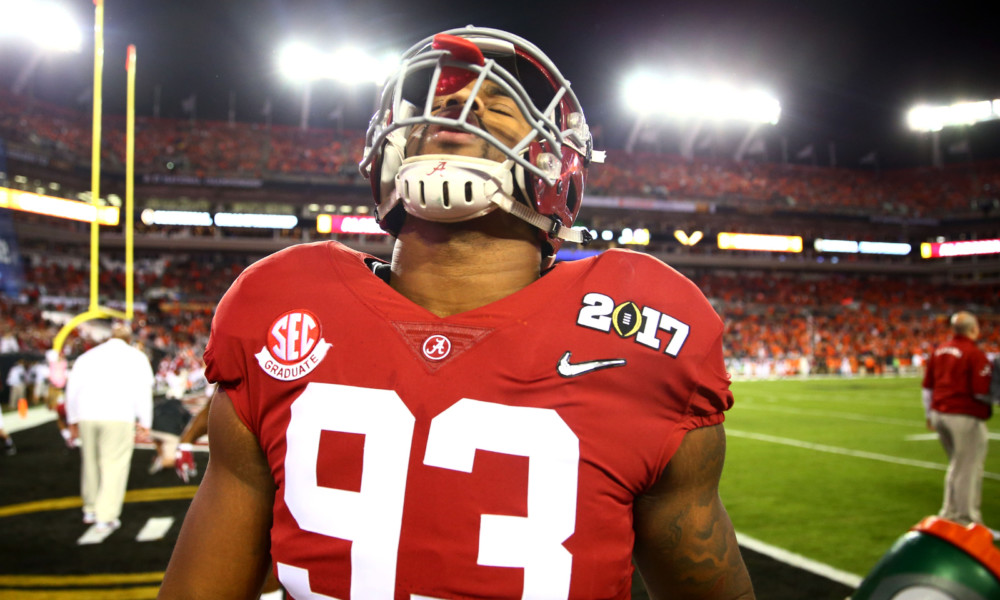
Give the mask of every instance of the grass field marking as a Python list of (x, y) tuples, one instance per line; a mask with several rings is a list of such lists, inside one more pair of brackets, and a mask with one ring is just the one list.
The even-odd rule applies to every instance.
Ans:
[[(842, 403), (871, 405), (875, 395), (880, 406), (897, 406), (901, 408), (919, 406), (921, 378), (917, 376), (855, 377), (820, 377), (810, 376), (805, 378), (799, 377), (791, 377), (768, 379), (734, 380), (733, 388), (739, 403), (740, 397), (739, 389), (745, 387), (750, 391), (751, 389), (777, 385), (782, 389), (781, 400), (796, 403), (821, 402), (825, 403), (836, 402)], [(895, 385), (901, 383), (913, 389), (913, 400), (888, 398), (881, 394), (883, 387)], [(860, 397), (852, 392), (863, 391), (868, 394)], [(769, 402), (774, 400), (769, 398), (762, 401)]]
[(0, 518), (30, 513), (70, 509), (82, 507), (82, 499), (79, 497), (68, 497), (64, 498), (57, 498), (10, 505), (0, 507)]
[[(792, 392), (782, 395), (780, 400), (773, 398), (757, 398), (745, 399), (738, 388), (734, 390), (738, 406), (741, 402), (747, 404), (761, 404), (765, 403), (770, 404), (778, 402), (797, 404), (812, 404), (821, 403), (825, 405), (836, 403), (855, 405), (871, 406), (874, 402), (867, 398), (856, 398), (845, 395), (843, 391), (819, 390), (810, 393)], [(910, 408), (921, 406), (918, 398), (915, 402), (908, 400), (895, 400), (888, 398), (879, 398), (878, 405), (884, 407), (897, 407), (904, 410)], [(783, 382), (770, 382), (774, 384)]]
[(97, 528), (100, 527), (96, 524), (92, 524), (77, 541), (77, 545), (91, 545), (101, 543), (115, 531), (111, 529), (107, 529), (102, 531)]
[(834, 411), (820, 411), (765, 405), (758, 403), (744, 403), (736, 408), (751, 410), (761, 410), (811, 416), (837, 418), (891, 425), (908, 426), (925, 428), (925, 420), (896, 419), (887, 417), (872, 416), (856, 413), (850, 413)]
[[(875, 453), (819, 444), (781, 437), (742, 431), (727, 428), (726, 432), (728, 436), (739, 437), (811, 450), (868, 459), (941, 471), (947, 471), (947, 465), (933, 462), (910, 459)], [(1000, 481), (1000, 474), (985, 472), (984, 478)]]
[[(928, 433), (910, 435), (903, 437), (907, 441), (936, 441), (939, 439), (939, 435), (933, 431)], [(988, 433), (988, 439), (995, 440), (1000, 440), (1000, 433), (992, 433)]]
[(763, 378), (757, 377), (743, 378), (735, 375), (732, 379), (741, 383), (770, 382), (780, 381), (813, 382), (818, 382), (822, 381), (827, 382), (867, 382), (890, 381), (907, 380), (922, 381), (922, 374), (906, 374), (894, 375), (896, 374), (873, 376), (845, 376), (838, 374), (829, 374), (825, 375), (817, 374), (811, 374), (806, 376), (794, 376), (772, 377)]
[(737, 540), (740, 546), (745, 547), (751, 550), (792, 566), (815, 574), (852, 588), (857, 588), (863, 579), (861, 576), (840, 570), (828, 565), (778, 547), (766, 543), (736, 531)]
[(149, 519), (136, 537), (136, 541), (142, 542), (155, 541), (163, 538), (170, 529), (175, 521), (173, 517), (154, 517)]
[[(72, 497), (58, 498), (35, 501), (4, 506), (0, 506), (0, 518), (33, 513), (78, 508), (82, 508), (82, 499), (76, 495)], [(124, 502), (149, 502), (167, 500), (177, 500), (193, 498), (198, 486), (189, 485), (135, 490), (127, 491)]]
[(85, 575), (0, 575), (0, 587), (77, 587), (119, 585), (153, 583), (159, 584), (163, 580), (164, 572), (145, 572), (143, 573), (95, 574)]
[[(821, 403), (825, 404), (836, 403), (855, 405), (871, 406), (873, 401), (867, 398), (854, 398), (846, 396), (838, 396), (833, 394), (842, 392), (835, 392), (823, 391), (812, 395), (798, 394), (790, 394), (782, 398), (780, 401), (794, 403)], [(904, 400), (880, 399), (877, 404), (884, 407), (887, 406), (897, 407), (901, 409), (905, 409), (920, 406), (919, 399), (915, 402)], [(767, 402), (775, 402), (775, 400), (768, 399)]]
[(11, 591), (0, 588), (0, 599), (25, 600), (92, 600), (97, 597), (103, 600), (156, 600), (160, 585), (149, 586), (122, 588), (100, 588), (80, 590), (23, 590)]
[(57, 416), (56, 412), (50, 409), (46, 406), (35, 406), (28, 409), (26, 416), (22, 418), (16, 411), (12, 411), (4, 415), (5, 428), (8, 433), (13, 433), (35, 427), (56, 420)]

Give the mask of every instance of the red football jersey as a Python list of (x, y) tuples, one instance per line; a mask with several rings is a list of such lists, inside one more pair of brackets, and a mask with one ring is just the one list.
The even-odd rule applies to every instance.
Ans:
[(208, 378), (221, 384), (267, 456), (276, 485), (271, 553), (280, 581), (294, 598), (630, 598), (633, 500), (653, 484), (689, 429), (720, 423), (733, 401), (721, 351), (722, 322), (697, 288), (687, 279), (651, 256), (611, 250), (596, 258), (561, 264), (519, 292), (475, 310), (440, 319), (399, 294), (372, 272), (373, 258), (328, 242), (295, 246), (256, 263), (239, 277), (217, 308), (205, 357)]
[(981, 349), (968, 337), (957, 335), (935, 350), (926, 365), (922, 388), (933, 390), (931, 408), (939, 412), (970, 415), (980, 419), (989, 419), (992, 413), (991, 404), (975, 400), (974, 395), (988, 395), (990, 390), (991, 374), (991, 363)]

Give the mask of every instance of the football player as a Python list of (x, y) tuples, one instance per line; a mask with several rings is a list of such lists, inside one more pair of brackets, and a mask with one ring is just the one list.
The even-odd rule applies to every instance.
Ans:
[(733, 400), (722, 359), (722, 322), (693, 283), (652, 257), (614, 249), (592, 259), (552, 265), (563, 241), (587, 242), (587, 232), (571, 228), (583, 195), (586, 167), (596, 159), (584, 114), (569, 83), (538, 47), (500, 30), (467, 27), (426, 38), (404, 54), (398, 73), (388, 80), (370, 127), (361, 170), (370, 178), (381, 226), (397, 237), (389, 264), (332, 242), (295, 246), (254, 264), (237, 279), (218, 307), (205, 357), (209, 379), (220, 383), (209, 418), (211, 460), (183, 526), (161, 590), (161, 598), (246, 598), (257, 592), (269, 562), (293, 598), (630, 598), (633, 556), (652, 598), (748, 599), (754, 596), (731, 523), (717, 492), (726, 447), (722, 421)]

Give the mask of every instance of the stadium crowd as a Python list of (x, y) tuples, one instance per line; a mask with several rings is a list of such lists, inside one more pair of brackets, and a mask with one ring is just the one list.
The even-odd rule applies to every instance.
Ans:
[[(769, 162), (702, 157), (689, 161), (678, 155), (611, 150), (605, 164), (595, 164), (589, 174), (587, 193), (593, 196), (633, 196), (647, 198), (700, 200), (752, 210), (815, 211), (905, 217), (952, 217), (1000, 210), (1000, 161), (953, 165), (940, 169), (928, 168), (889, 170), (833, 168)], [(356, 166), (364, 144), (363, 133), (355, 130), (302, 129), (287, 126), (141, 117), (136, 118), (135, 172), (162, 176), (264, 180), (286, 177), (310, 178), (343, 184), (364, 185)], [(91, 154), (90, 115), (0, 90), (0, 136), (42, 161), (59, 160), (71, 165), (88, 164)], [(104, 117), (102, 155), (106, 168), (122, 171), (125, 158), (125, 123), (122, 117)]]
[[(688, 214), (585, 207), (580, 220), (594, 230), (648, 227), (652, 243), (644, 249), (670, 261), (672, 253), (710, 254), (718, 251), (711, 242), (683, 248), (674, 238), (674, 231), (704, 231), (706, 238), (723, 231), (801, 235), (808, 240), (817, 237), (912, 241), (913, 227), (857, 226), (856, 215), (895, 218), (976, 216), (993, 213), (1000, 182), (1000, 162), (884, 172), (699, 157), (690, 162), (676, 155), (611, 151), (605, 164), (592, 167), (587, 187), (588, 196), (693, 202), (696, 210)], [(995, 288), (985, 285), (932, 285), (912, 276), (703, 270), (701, 266), (688, 273), (703, 290), (727, 323), (726, 358), (734, 375), (758, 376), (803, 373), (859, 374), (915, 369), (939, 337), (948, 335), (944, 317), (959, 308), (978, 312), (984, 325), (983, 347), (990, 353), (1000, 352), (1000, 325)], [(361, 132), (249, 124), (138, 117), (137, 122), (136, 171), (147, 176), (222, 178), (229, 182), (304, 177), (357, 187), (359, 198), (366, 195), (356, 165), (364, 142)], [(177, 254), (141, 258), (135, 272), (135, 287), (142, 297), (138, 305), (139, 339), (153, 357), (162, 381), (198, 369), (214, 306), (236, 275), (256, 257), (206, 252)], [(89, 264), (74, 247), (22, 244), (25, 280), (21, 299), (0, 298), (0, 328), (20, 352), (40, 358), (65, 320), (85, 309), (90, 286)], [(0, 90), (0, 134), (13, 158), (57, 168), (88, 163), (90, 155), (90, 115)], [(138, 236), (273, 238), (290, 242), (311, 241), (309, 224), (285, 231), (147, 225), (136, 221)], [(106, 116), (103, 135), (105, 168), (121, 170), (124, 163), (124, 119)], [(124, 266), (120, 260), (104, 262), (100, 271), (99, 295), (104, 298), (122, 298)], [(19, 213), (18, 220), (84, 233), (88, 225)], [(76, 333), (67, 342), (68, 353), (74, 357), (94, 344), (92, 339)], [(807, 246), (802, 254), (788, 256), (789, 261), (823, 260)], [(843, 219), (809, 217), (816, 211), (842, 214)], [(752, 217), (777, 212), (801, 216), (778, 219)], [(366, 241), (391, 243), (388, 237), (363, 236)], [(349, 245), (362, 236), (338, 236)], [(854, 261), (859, 257), (845, 254), (835, 260)], [(599, 248), (618, 245), (613, 241), (595, 244)]]
[[(933, 286), (919, 278), (879, 275), (785, 273), (713, 270), (688, 274), (702, 288), (726, 323), (725, 345), (727, 362), (734, 376), (760, 376), (826, 373), (849, 375), (905, 372), (917, 369), (932, 347), (948, 335), (946, 316), (961, 308), (977, 311), (983, 324), (982, 348), (992, 355), (1000, 354), (1000, 314), (996, 313), (996, 289), (992, 286)], [(215, 305), (231, 282), (254, 257), (222, 255), (163, 256), (138, 260), (136, 274), (138, 338), (153, 358), (162, 384), (198, 372)], [(25, 282), (22, 299), (0, 298), (0, 331), (14, 340), (19, 352), (40, 360), (64, 321), (86, 308), (89, 285), (89, 265), (78, 257), (51, 251), (25, 254)], [(124, 264), (114, 261), (103, 261), (99, 281), (101, 298), (122, 298), (124, 287)], [(78, 329), (65, 345), (71, 358), (94, 346), (94, 341)]]

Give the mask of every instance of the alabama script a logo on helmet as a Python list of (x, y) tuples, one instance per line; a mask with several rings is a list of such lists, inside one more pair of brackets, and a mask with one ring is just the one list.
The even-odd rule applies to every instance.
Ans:
[(447, 161), (440, 161), (434, 168), (425, 175), (428, 176), (432, 175), (435, 173), (441, 173), (443, 177), (445, 170), (447, 166)]
[(319, 365), (332, 345), (321, 338), (321, 328), (317, 317), (306, 309), (296, 309), (283, 314), (274, 321), (267, 332), (267, 343), (255, 356), (260, 366), (268, 375), (283, 381), (295, 380), (307, 375)]

